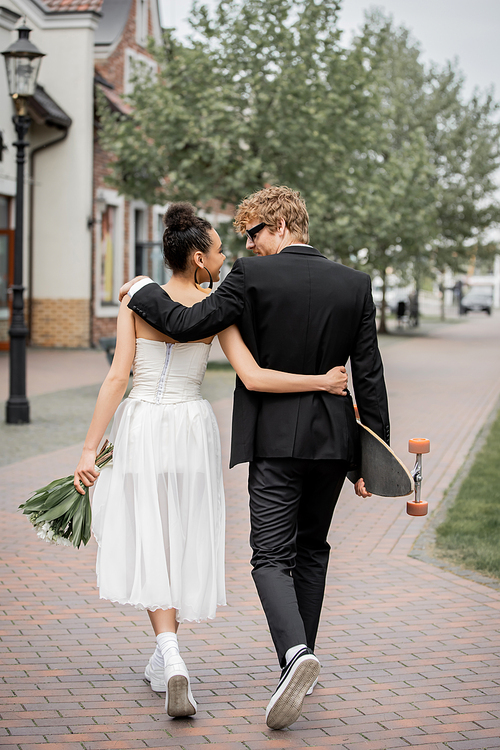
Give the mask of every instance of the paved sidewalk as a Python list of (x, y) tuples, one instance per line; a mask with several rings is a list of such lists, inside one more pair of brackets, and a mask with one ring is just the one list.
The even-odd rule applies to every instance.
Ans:
[[(0, 744), (25, 750), (37, 747), (87, 750), (111, 748), (182, 748), (211, 743), (215, 750), (316, 747), (370, 750), (416, 747), (426, 750), (477, 750), (500, 747), (500, 592), (407, 556), (426, 519), (410, 519), (405, 512), (405, 499), (360, 501), (348, 485), (343, 491), (330, 536), (332, 553), (327, 594), (317, 652), (323, 666), (318, 688), (306, 701), (303, 717), (288, 731), (274, 733), (265, 727), (264, 710), (279, 672), (250, 574), (245, 465), (226, 472), (227, 514), (227, 584), (229, 605), (210, 623), (181, 628), (180, 636), (199, 708), (196, 719), (171, 720), (164, 714), (163, 701), (142, 680), (142, 670), (154, 644), (145, 613), (99, 601), (94, 582), (95, 542), (80, 552), (41, 544), (15, 507), (36, 487), (75, 468), (79, 444), (0, 468), (0, 528), (2, 551), (1, 643), (2, 661)], [(395, 450), (412, 465), (405, 448), (408, 436), (431, 437), (432, 453), (424, 459), (424, 491), (431, 508), (436, 506), (500, 395), (499, 315), (492, 318), (478, 317), (434, 329), (427, 337), (383, 340), (382, 346), (388, 381)], [(223, 438), (226, 468), (231, 401), (228, 397), (214, 403)]]

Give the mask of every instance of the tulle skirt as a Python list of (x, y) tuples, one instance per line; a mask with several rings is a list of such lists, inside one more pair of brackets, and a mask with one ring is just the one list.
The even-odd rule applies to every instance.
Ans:
[(93, 531), (98, 543), (97, 578), (101, 598), (150, 610), (176, 608), (177, 621), (201, 621), (215, 617), (217, 605), (225, 605), (224, 562), (225, 512), (219, 435), (216, 420), (209, 403), (205, 399), (174, 404), (156, 404), (128, 398), (122, 403), (116, 412), (110, 439), (114, 446), (113, 465), (103, 469), (97, 482), (93, 498)]

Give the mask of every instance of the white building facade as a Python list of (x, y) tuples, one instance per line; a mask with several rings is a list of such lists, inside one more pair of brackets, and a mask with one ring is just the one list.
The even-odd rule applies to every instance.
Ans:
[[(45, 55), (41, 62), (37, 92), (27, 103), (32, 122), (29, 130), (25, 177), (24, 254), (24, 279), (26, 311), (31, 343), (38, 346), (87, 347), (103, 335), (114, 335), (118, 307), (116, 293), (126, 277), (135, 273), (138, 231), (134, 224), (141, 220), (140, 236), (150, 251), (158, 238), (158, 207), (135, 206), (107, 187), (104, 181), (106, 155), (99, 151), (95, 104), (95, 86), (104, 86), (114, 107), (120, 108), (120, 96), (126, 91), (129, 61), (134, 56), (142, 56), (153, 63), (146, 47), (149, 35), (161, 40), (157, 0), (4, 0), (0, 12), (0, 52), (17, 39), (17, 29), (23, 17), (32, 30), (30, 38)], [(0, 348), (8, 348), (9, 304), (8, 286), (12, 283), (14, 216), (16, 185), (16, 134), (12, 120), (15, 110), (8, 92), (5, 66), (0, 62), (0, 184)]]

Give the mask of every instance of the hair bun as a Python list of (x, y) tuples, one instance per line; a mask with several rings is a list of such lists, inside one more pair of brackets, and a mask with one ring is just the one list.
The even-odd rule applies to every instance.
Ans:
[(186, 202), (179, 202), (171, 205), (167, 210), (164, 216), (164, 222), (165, 228), (171, 232), (182, 232), (192, 228), (197, 217), (193, 206)]
[(190, 265), (189, 255), (198, 249), (204, 254), (208, 252), (212, 242), (210, 232), (212, 225), (204, 218), (197, 216), (195, 207), (186, 202), (179, 202), (170, 204), (163, 218), (165, 229), (163, 235), (163, 253), (166, 264), (175, 272), (184, 272)]

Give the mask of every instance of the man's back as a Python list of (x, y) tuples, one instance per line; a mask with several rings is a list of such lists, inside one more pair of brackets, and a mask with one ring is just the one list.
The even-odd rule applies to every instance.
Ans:
[[(299, 245), (286, 248), (277, 255), (239, 260), (243, 267), (245, 307), (238, 324), (244, 339), (261, 367), (297, 373), (320, 374), (352, 358), (354, 377), (371, 426), (384, 438), (388, 437), (385, 427), (388, 423), (387, 403), (380, 359), (372, 356), (374, 348), (378, 355), (370, 281), (367, 275), (328, 260), (312, 247)], [(351, 397), (337, 396), (326, 393), (279, 394), (249, 393), (238, 379), (234, 403), (232, 464), (250, 460), (255, 456), (355, 460), (356, 429)], [(367, 374), (373, 385), (380, 381), (375, 403), (365, 395)]]
[(356, 337), (366, 296), (370, 290), (370, 281), (367, 275), (328, 260), (312, 247), (304, 246), (286, 248), (278, 255), (241, 259), (245, 269), (245, 309), (240, 326), (245, 339), (252, 343), (253, 354), (257, 354), (262, 367), (307, 374), (322, 373), (335, 365), (345, 365)]

